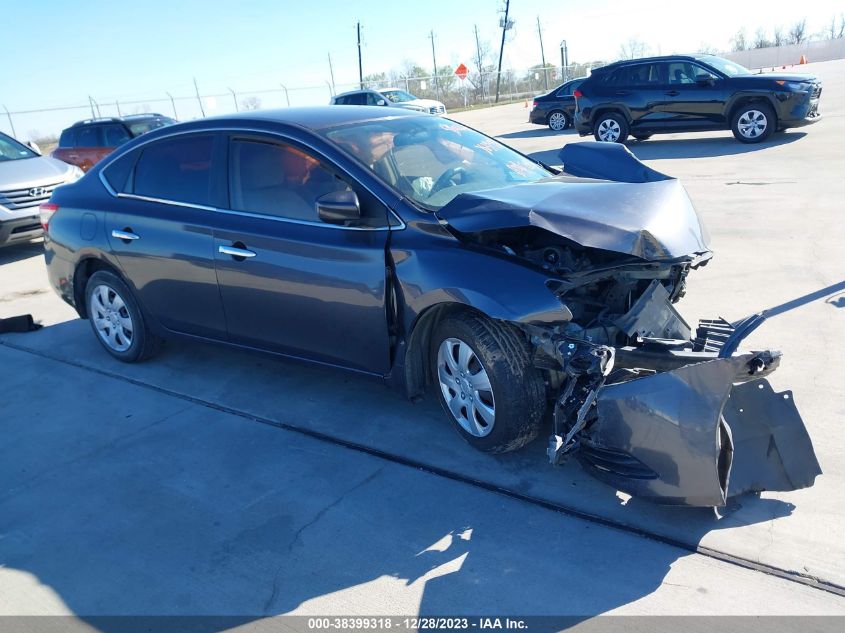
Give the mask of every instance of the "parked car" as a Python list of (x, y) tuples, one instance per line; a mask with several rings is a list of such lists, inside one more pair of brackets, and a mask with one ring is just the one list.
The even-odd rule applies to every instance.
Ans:
[(763, 141), (776, 131), (811, 124), (820, 120), (819, 101), (823, 86), (816, 77), (808, 74), (780, 73), (753, 74), (737, 63), (711, 55), (691, 56), (675, 55), (617, 62), (594, 70), (575, 92), (577, 104), (575, 124), (580, 136), (592, 134), (600, 141), (624, 142), (630, 134), (642, 141), (656, 133), (687, 132), (729, 129), (741, 143), (757, 143)]
[(394, 88), (380, 90), (359, 90), (343, 93), (334, 97), (331, 101), (330, 105), (355, 105), (388, 106), (398, 107), (421, 112), (440, 115), (445, 115), (447, 112), (444, 104), (439, 101), (419, 98), (406, 91)]
[(55, 188), (63, 184), (77, 180), (82, 174), (80, 169), (48, 157), (44, 157), (26, 145), (5, 134), (0, 133), (0, 247), (16, 243), (28, 241), (41, 236), (42, 228), (39, 217), (39, 205), (48, 200)]
[(62, 132), (58, 145), (51, 156), (64, 162), (75, 165), (86, 171), (116, 148), (133, 138), (157, 128), (173, 124), (176, 120), (159, 114), (137, 114), (117, 118), (113, 117), (88, 119), (77, 122)]
[(534, 124), (547, 125), (554, 131), (560, 131), (573, 126), (576, 103), (573, 93), (585, 79), (579, 78), (567, 82), (547, 93), (534, 98), (532, 108), (529, 114), (529, 122)]
[(59, 189), (42, 208), (48, 277), (60, 296), (90, 322), (94, 335), (109, 355), (131, 363), (154, 355), (161, 337), (175, 336), (214, 341), (337, 367), (385, 381), (414, 400), (432, 386), (456, 430), (476, 449), (495, 453), (519, 449), (539, 434), (550, 401), (555, 422), (548, 453), (553, 464), (575, 454), (591, 472), (621, 490), (667, 503), (718, 506), (730, 495), (757, 489), (790, 490), (811, 485), (819, 471), (813, 448), (792, 398), (774, 392), (764, 378), (779, 365), (778, 351), (737, 352), (738, 345), (757, 320), (735, 328), (719, 319), (700, 324), (695, 337), (673, 305), (684, 293), (686, 275), (709, 261), (711, 252), (697, 214), (680, 183), (641, 164), (624, 146), (595, 142), (568, 144), (560, 155), (568, 173), (561, 174), (480, 133), (451, 121), (398, 109), (325, 107), (244, 113), (161, 128), (130, 142), (76, 183)]

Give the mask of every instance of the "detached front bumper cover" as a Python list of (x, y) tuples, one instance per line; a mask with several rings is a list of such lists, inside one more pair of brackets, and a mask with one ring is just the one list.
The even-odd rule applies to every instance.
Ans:
[[(656, 341), (641, 348), (612, 348), (561, 337), (556, 343), (558, 359), (567, 377), (555, 411), (555, 431), (548, 450), (551, 463), (560, 463), (571, 453), (597, 478), (626, 493), (664, 504), (695, 506), (724, 506), (728, 497), (751, 491), (788, 491), (811, 486), (821, 470), (791, 392), (776, 393), (765, 377), (779, 366), (780, 353), (770, 351), (723, 355), (714, 350), (694, 350), (691, 342), (681, 348), (682, 341)], [(726, 342), (735, 347), (738, 337), (728, 336)]]

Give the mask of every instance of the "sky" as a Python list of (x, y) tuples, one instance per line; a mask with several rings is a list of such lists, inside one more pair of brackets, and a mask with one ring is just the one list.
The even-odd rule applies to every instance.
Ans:
[[(102, 116), (117, 114), (115, 101), (123, 102), (122, 113), (151, 109), (172, 116), (173, 108), (167, 93), (173, 96), (180, 120), (200, 115), (194, 92), (194, 78), (202, 94), (229, 95), (204, 100), (206, 115), (233, 111), (232, 89), (239, 102), (255, 90), (263, 108), (285, 106), (284, 83), (292, 105), (326, 104), (330, 97), (330, 54), (337, 92), (354, 87), (358, 77), (356, 22), (361, 21), (364, 75), (400, 68), (407, 60), (431, 69), (431, 30), (435, 33), (434, 41), (438, 65), (470, 64), (475, 45), (473, 27), (477, 25), (481, 41), (490, 45), (492, 63), (496, 63), (502, 30), (497, 25), (505, 0), (428, 0), (414, 3), (401, 0), (321, 0), (317, 2), (282, 0), (245, 0), (221, 3), (196, 0), (0, 0), (0, 31), (3, 35), (0, 53), (0, 131), (12, 132), (3, 107), (13, 112), (72, 106), (78, 109), (12, 115), (18, 138), (55, 132), (90, 114), (89, 95), (99, 104)], [(751, 38), (758, 28), (786, 27), (806, 16), (809, 33), (819, 32), (844, 10), (841, 0), (814, 0), (810, 2), (746, 0), (738, 12), (735, 0), (629, 2), (621, 0), (510, 0), (510, 16), (515, 22), (505, 46), (503, 69), (524, 69), (541, 61), (536, 19), (539, 15), (547, 62), (560, 64), (560, 40), (566, 39), (570, 62), (617, 59), (621, 44), (634, 37), (646, 43), (654, 55), (696, 51), (703, 45), (727, 51), (732, 36), (743, 26)]]

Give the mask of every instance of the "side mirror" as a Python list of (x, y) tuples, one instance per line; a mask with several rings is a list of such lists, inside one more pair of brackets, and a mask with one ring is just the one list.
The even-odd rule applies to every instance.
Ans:
[(361, 216), (359, 200), (354, 191), (348, 189), (344, 190), (327, 193), (316, 200), (316, 206), (319, 218), (325, 223), (344, 225), (359, 220)]
[(386, 106), (387, 104), (385, 100), (383, 99), (379, 99), (376, 103), (377, 106)]
[(27, 141), (25, 144), (26, 146), (37, 154), (41, 155), (42, 153), (39, 146), (34, 142), (32, 141)]
[(714, 85), (716, 78), (711, 75), (704, 73), (696, 75), (696, 84), (700, 86), (710, 86)]

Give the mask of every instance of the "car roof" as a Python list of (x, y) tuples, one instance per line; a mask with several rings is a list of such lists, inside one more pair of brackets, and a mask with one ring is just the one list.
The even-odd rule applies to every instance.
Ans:
[(696, 61), (708, 55), (695, 55), (677, 54), (675, 55), (645, 57), (632, 59), (620, 60), (592, 70), (593, 73), (598, 72), (604, 72), (605, 70), (618, 68), (622, 66), (645, 63), (672, 61), (676, 60), (689, 61)]
[(139, 114), (134, 114), (117, 117), (97, 117), (81, 120), (74, 123), (69, 127), (83, 127), (81, 126), (110, 123), (134, 122), (146, 119), (170, 118), (158, 113), (141, 113)]
[(315, 131), (339, 125), (383, 119), (393, 119), (399, 117), (420, 116), (429, 117), (429, 114), (398, 108), (386, 108), (382, 106), (313, 106), (309, 107), (297, 107), (251, 111), (206, 118), (194, 122), (199, 127), (201, 122), (226, 122), (227, 126), (256, 121), (289, 124)]
[(364, 88), (366, 89), (359, 89), (345, 92), (335, 95), (334, 98), (345, 96), (369, 92), (380, 92), (375, 89)]

